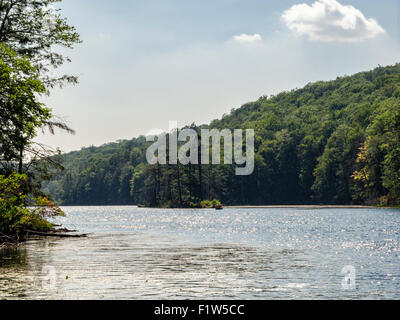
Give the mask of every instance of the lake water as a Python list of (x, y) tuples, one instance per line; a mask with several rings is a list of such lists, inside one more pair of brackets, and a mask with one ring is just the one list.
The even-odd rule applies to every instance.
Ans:
[[(66, 207), (67, 216), (55, 220), (66, 227), (90, 234), (87, 238), (35, 240), (7, 250), (0, 250), (0, 299), (400, 299), (400, 210), (390, 209), (322, 209), (318, 210), (288, 209), (255, 209), (191, 210), (141, 209), (134, 207)], [(354, 271), (345, 282), (346, 270)]]

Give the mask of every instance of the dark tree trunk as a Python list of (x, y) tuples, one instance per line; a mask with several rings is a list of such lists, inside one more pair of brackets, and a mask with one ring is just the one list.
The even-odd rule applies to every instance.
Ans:
[(23, 172), (23, 152), (24, 148), (22, 147), (20, 148), (19, 157), (18, 172), (20, 174), (24, 173)]

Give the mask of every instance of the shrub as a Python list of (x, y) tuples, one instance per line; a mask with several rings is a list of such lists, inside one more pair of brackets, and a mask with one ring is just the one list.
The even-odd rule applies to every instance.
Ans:
[(215, 199), (211, 201), (210, 200), (206, 200), (201, 202), (201, 208), (217, 208), (215, 207), (220, 206), (222, 205), (220, 201)]
[(52, 230), (53, 226), (46, 218), (63, 215), (62, 210), (51, 201), (45, 197), (41, 197), (34, 199), (34, 207), (27, 207), (27, 197), (24, 193), (25, 185), (27, 181), (27, 176), (23, 174), (13, 174), (9, 176), (0, 175), (0, 241), (11, 239), (19, 240), (28, 231), (37, 231), (44, 232)]

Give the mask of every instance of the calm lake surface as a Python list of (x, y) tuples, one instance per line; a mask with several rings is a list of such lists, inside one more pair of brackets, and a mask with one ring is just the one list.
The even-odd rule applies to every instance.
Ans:
[[(390, 209), (322, 209), (318, 210), (286, 209), (226, 209), (222, 211), (208, 210), (183, 210), (141, 209), (134, 207), (66, 207), (67, 216), (55, 220), (66, 227), (90, 234), (89, 238), (39, 240), (31, 241), (14, 249), (0, 250), (0, 299), (400, 299), (400, 210)], [(355, 271), (355, 287), (342, 285), (345, 275), (342, 271), (345, 266), (352, 266)]]

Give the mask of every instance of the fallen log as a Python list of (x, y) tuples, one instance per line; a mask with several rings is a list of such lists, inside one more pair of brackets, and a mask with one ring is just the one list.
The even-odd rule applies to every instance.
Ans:
[[(27, 230), (26, 233), (30, 235), (45, 237), (50, 237), (69, 238), (81, 238), (86, 237), (89, 235), (87, 234), (68, 234), (64, 232), (74, 232), (72, 231), (63, 231), (65, 230), (46, 232), (41, 232), (29, 230)], [(59, 233), (60, 231), (65, 233)]]

